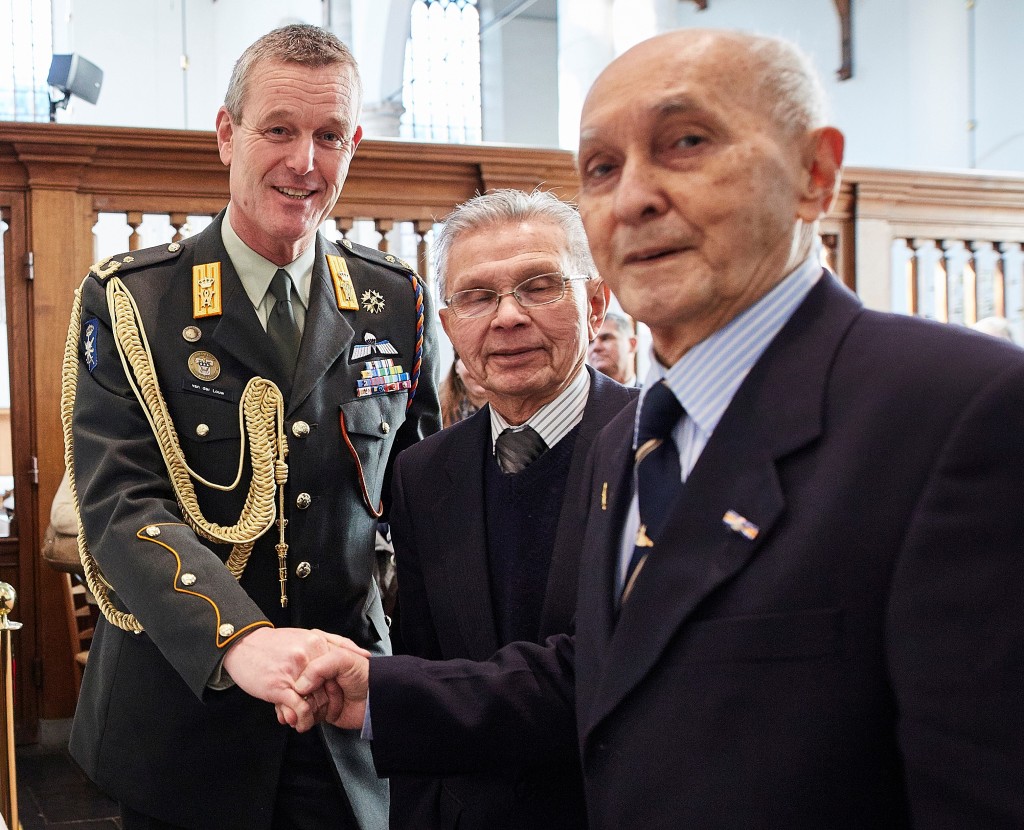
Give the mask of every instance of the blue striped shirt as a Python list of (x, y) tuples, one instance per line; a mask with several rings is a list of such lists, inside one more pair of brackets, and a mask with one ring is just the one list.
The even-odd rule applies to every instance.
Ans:
[[(686, 480), (741, 384), (757, 361), (823, 274), (816, 249), (810, 257), (759, 301), (692, 348), (669, 369), (661, 365), (652, 351), (650, 368), (643, 388), (648, 389), (663, 378), (685, 409), (686, 415), (674, 428), (673, 439), (679, 451), (682, 481)], [(636, 534), (640, 524), (637, 498), (635, 491), (623, 532), (620, 554), (619, 589), (633, 553)], [(642, 392), (634, 431), (634, 447), (644, 396)]]

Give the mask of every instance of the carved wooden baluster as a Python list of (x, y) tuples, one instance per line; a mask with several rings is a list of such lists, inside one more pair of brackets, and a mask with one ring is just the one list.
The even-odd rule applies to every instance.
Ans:
[(1004, 291), (1004, 298), (1003, 315), (1012, 323), (1024, 320), (1024, 260), (1021, 243), (1017, 242), (1002, 242), (998, 247), (1001, 254), (999, 266), (1002, 272)]
[(138, 231), (143, 221), (143, 213), (140, 211), (128, 211), (126, 214), (126, 222), (131, 227), (132, 232), (129, 238), (129, 251), (135, 251), (141, 249), (141, 236)]
[(429, 284), (433, 282), (433, 278), (430, 267), (429, 256), (429, 248), (426, 237), (433, 227), (433, 220), (429, 219), (420, 219), (413, 221), (413, 227), (417, 240), (417, 269), (420, 276)]
[(350, 217), (338, 217), (335, 220), (337, 230), (340, 236), (339, 241), (347, 239), (354, 226), (354, 218)]
[(934, 269), (930, 267), (927, 260), (932, 245), (930, 241), (911, 237), (907, 242), (911, 250), (910, 259), (910, 267), (914, 276), (913, 285), (913, 300), (911, 308), (914, 315), (930, 319), (936, 319)]
[(375, 218), (374, 223), (375, 230), (382, 236), (378, 245), (378, 249), (386, 254), (389, 250), (389, 242), (387, 235), (394, 227), (395, 223), (393, 219), (381, 218)]
[(941, 254), (939, 265), (944, 277), (943, 282), (946, 288), (945, 321), (960, 324), (965, 324), (965, 294), (962, 268), (957, 274), (956, 261), (956, 253), (961, 244), (958, 240), (942, 240), (937, 244)]
[(172, 242), (180, 242), (184, 236), (183, 232), (186, 228), (188, 224), (188, 214), (179, 212), (173, 212), (169, 214), (169, 222), (175, 233), (172, 238)]
[[(974, 292), (975, 306), (973, 319), (977, 320), (996, 315), (997, 309), (1001, 304), (1001, 296), (997, 298), (997, 294), (1001, 295), (1002, 288), (1001, 284), (997, 286), (997, 281), (993, 266), (992, 243), (974, 240), (964, 243), (970, 255), (967, 267), (973, 271), (974, 279)], [(968, 320), (972, 320), (969, 314)]]
[(992, 271), (994, 306), (993, 314), (1007, 317), (1006, 286), (1004, 260), (1002, 252), (1005, 243), (991, 243), (992, 259), (993, 266)]

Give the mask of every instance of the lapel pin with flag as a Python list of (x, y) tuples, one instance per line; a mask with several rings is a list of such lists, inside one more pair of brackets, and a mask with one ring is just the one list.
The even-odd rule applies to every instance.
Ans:
[(733, 532), (739, 533), (749, 540), (755, 540), (759, 533), (759, 527), (735, 511), (730, 509), (724, 515), (722, 519), (723, 523)]

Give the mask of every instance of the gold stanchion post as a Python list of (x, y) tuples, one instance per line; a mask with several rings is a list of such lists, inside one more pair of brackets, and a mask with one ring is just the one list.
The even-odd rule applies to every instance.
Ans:
[(0, 760), (0, 808), (6, 828), (17, 830), (20, 826), (18, 816), (14, 731), (13, 668), (11, 632), (22, 628), (22, 623), (8, 619), (16, 599), (16, 591), (9, 583), (0, 582), (0, 681), (3, 691), (3, 700), (0, 709), (0, 737), (4, 742), (4, 751)]

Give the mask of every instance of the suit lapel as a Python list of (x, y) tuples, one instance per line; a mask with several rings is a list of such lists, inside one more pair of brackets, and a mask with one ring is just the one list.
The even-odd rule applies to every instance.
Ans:
[[(354, 330), (337, 306), (332, 282), (326, 263), (325, 241), (319, 233), (316, 238), (316, 254), (312, 275), (309, 302), (291, 394), (288, 399), (289, 412), (300, 406), (320, 380), (342, 355), (354, 337)], [(340, 250), (331, 252), (340, 254)]]
[(450, 596), (450, 612), (457, 620), (469, 657), (478, 660), (485, 660), (499, 647), (491, 594), (488, 564), (484, 495), (483, 447), (490, 444), (490, 419), (488, 407), (484, 407), (460, 428), (453, 431), (443, 463), (446, 485), (439, 490), (436, 507), (432, 510), (436, 524), (435, 537), (439, 542), (438, 548), (442, 553)]
[(592, 472), (589, 478), (589, 502), (579, 576), (576, 653), (577, 702), (581, 727), (587, 722), (590, 701), (597, 689), (610, 640), (615, 627), (616, 599), (616, 579), (622, 530), (633, 493), (632, 471), (633, 467), (632, 436), (637, 404), (633, 402), (621, 411), (603, 432), (592, 452)]
[(587, 366), (591, 387), (570, 462), (565, 494), (557, 526), (539, 631), (540, 640), (551, 634), (569, 630), (574, 616), (575, 602), (578, 586), (582, 529), (579, 522), (585, 515), (588, 492), (584, 475), (589, 451), (599, 432), (633, 397), (631, 390), (624, 388)]
[[(734, 580), (768, 544), (773, 528), (784, 514), (786, 503), (778, 468), (786, 456), (817, 439), (823, 428), (823, 408), (829, 368), (843, 335), (861, 307), (858, 303), (827, 274), (803, 302), (745, 379), (696, 464), (663, 532), (667, 540), (662, 550), (653, 549), (613, 629), (602, 598), (587, 597), (596, 620), (584, 638), (582, 607), (579, 651), (589, 656), (593, 674), (579, 679), (597, 685), (580, 715), (581, 736), (585, 736), (645, 678), (701, 602)], [(625, 508), (618, 502), (603, 556), (617, 561)], [(729, 527), (722, 519), (730, 510), (757, 527), (753, 539)], [(612, 457), (612, 469), (632, 466), (620, 447)], [(614, 592), (613, 583), (604, 576), (594, 588)], [(594, 536), (588, 527), (588, 544)]]

